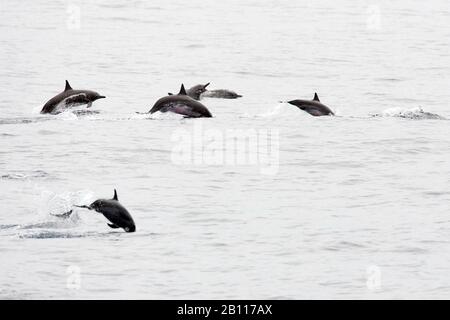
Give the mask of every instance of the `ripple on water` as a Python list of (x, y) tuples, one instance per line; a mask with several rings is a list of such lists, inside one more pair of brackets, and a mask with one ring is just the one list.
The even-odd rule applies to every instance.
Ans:
[(415, 120), (447, 120), (447, 119), (437, 114), (432, 113), (424, 111), (420, 106), (416, 108), (407, 109), (403, 108), (390, 108), (385, 110), (379, 114), (372, 114), (372, 116), (377, 117), (388, 117), (408, 119)]
[(85, 234), (72, 233), (64, 232), (46, 231), (42, 231), (44, 232), (28, 233), (27, 233), (19, 235), (19, 238), (26, 239), (45, 239), (64, 238), (80, 238), (85, 237)]
[(31, 179), (48, 178), (50, 175), (46, 172), (42, 170), (33, 170), (35, 171), (27, 172), (22, 172), (18, 171), (1, 175), (0, 179), (13, 180), (24, 180)]

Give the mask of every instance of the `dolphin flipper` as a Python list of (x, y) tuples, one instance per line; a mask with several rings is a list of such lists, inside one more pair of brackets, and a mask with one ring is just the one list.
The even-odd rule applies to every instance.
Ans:
[(109, 227), (114, 229), (119, 228), (117, 225), (113, 224), (107, 224)]

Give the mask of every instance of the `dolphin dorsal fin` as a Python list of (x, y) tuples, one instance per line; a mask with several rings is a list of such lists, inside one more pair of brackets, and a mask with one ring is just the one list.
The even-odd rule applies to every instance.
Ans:
[(169, 92), (168, 95), (171, 96), (174, 94)]
[(67, 80), (66, 81), (65, 86), (65, 90), (63, 91), (72, 90), (72, 88)]
[(114, 189), (114, 195), (113, 200), (114, 200), (118, 201), (118, 198), (116, 189)]
[(317, 101), (320, 102), (319, 98), (316, 92), (313, 99), (313, 101)]
[(184, 85), (185, 84), (182, 84), (180, 90), (181, 91), (177, 94), (180, 95), (187, 95)]

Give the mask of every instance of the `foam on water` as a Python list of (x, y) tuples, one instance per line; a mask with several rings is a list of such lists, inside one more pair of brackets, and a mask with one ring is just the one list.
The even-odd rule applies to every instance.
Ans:
[(381, 114), (377, 114), (373, 116), (392, 117), (403, 118), (407, 119), (420, 120), (426, 120), (430, 119), (441, 120), (445, 120), (445, 118), (437, 114), (425, 111), (420, 107), (411, 108), (411, 109), (396, 107), (398, 108), (391, 108), (384, 110)]

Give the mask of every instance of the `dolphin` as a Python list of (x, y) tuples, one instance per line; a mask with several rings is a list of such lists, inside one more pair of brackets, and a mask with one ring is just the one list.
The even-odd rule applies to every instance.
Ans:
[(202, 93), (201, 97), (215, 98), (230, 99), (236, 99), (242, 97), (242, 95), (240, 95), (233, 91), (229, 90), (222, 89), (219, 89), (215, 90), (208, 90), (203, 93)]
[(212, 115), (206, 107), (198, 101), (188, 96), (184, 86), (182, 83), (180, 91), (177, 95), (170, 95), (163, 97), (156, 101), (156, 102), (149, 112), (151, 114), (159, 111), (164, 113), (169, 111), (175, 113), (183, 115), (187, 118), (212, 117)]
[(210, 83), (208, 82), (207, 84), (203, 85), (201, 84), (194, 86), (187, 90), (187, 95), (196, 100), (200, 100), (202, 94), (206, 92), (207, 90), (206, 88), (208, 87)]
[[(208, 87), (210, 83), (206, 83), (208, 84), (202, 85), (203, 84), (196, 85), (187, 90), (186, 89), (186, 94), (190, 97), (196, 100), (200, 100), (200, 96), (205, 92), (208, 90), (206, 88)], [(168, 93), (168, 95), (173, 95), (173, 93)]]
[(127, 210), (119, 203), (117, 193), (115, 188), (114, 191), (114, 195), (112, 199), (100, 199), (95, 201), (88, 206), (76, 206), (76, 207), (89, 209), (103, 214), (111, 223), (108, 223), (108, 226), (112, 228), (123, 228), (127, 232), (135, 232), (136, 228), (133, 219)]
[(318, 95), (315, 93), (313, 100), (303, 100), (299, 99), (290, 101), (288, 101), (288, 103), (296, 106), (300, 109), (314, 116), (334, 115), (330, 108), (320, 102)]
[(65, 90), (59, 94), (49, 100), (44, 106), (40, 113), (43, 114), (48, 113), (52, 114), (56, 114), (60, 113), (69, 108), (87, 104), (87, 108), (90, 108), (95, 100), (101, 99), (106, 97), (94, 91), (88, 90), (73, 90), (68, 81), (66, 80)]

